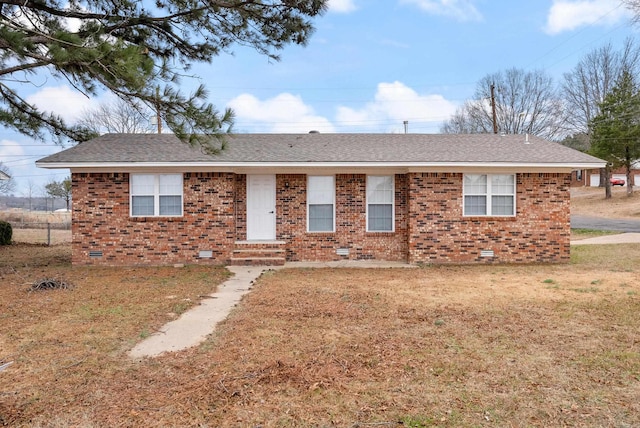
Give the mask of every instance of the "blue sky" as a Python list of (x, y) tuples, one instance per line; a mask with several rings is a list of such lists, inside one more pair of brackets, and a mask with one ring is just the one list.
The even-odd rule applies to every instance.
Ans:
[[(529, 71), (544, 70), (558, 82), (589, 51), (609, 43), (619, 48), (626, 37), (635, 37), (640, 27), (631, 25), (629, 12), (616, 0), (536, 0), (530, 1), (490, 0), (329, 0), (329, 12), (314, 21), (316, 30), (306, 47), (288, 46), (281, 53), (281, 62), (274, 62), (248, 48), (234, 46), (234, 55), (222, 54), (207, 65), (199, 64), (192, 69), (210, 91), (210, 100), (220, 109), (231, 106), (236, 112), (236, 132), (342, 132), (403, 132), (403, 121), (408, 120), (409, 133), (437, 133), (442, 123), (466, 100), (472, 97), (478, 81), (485, 75), (515, 67)], [(40, 188), (49, 180), (62, 180), (70, 172), (35, 168), (34, 161), (61, 148), (48, 144), (41, 144), (4, 128), (0, 136), (0, 161), (10, 168), (18, 186), (16, 194), (24, 193), (29, 182)], [(108, 96), (88, 100), (64, 82), (57, 82), (49, 76), (42, 76), (23, 88), (22, 95), (43, 109), (53, 111), (72, 121), (85, 108), (97, 105)], [(186, 92), (200, 82), (194, 79), (183, 79)]]

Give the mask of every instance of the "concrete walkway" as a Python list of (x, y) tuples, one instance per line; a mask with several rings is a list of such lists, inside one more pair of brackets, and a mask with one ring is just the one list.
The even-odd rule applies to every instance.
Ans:
[[(174, 352), (198, 345), (205, 340), (207, 336), (213, 332), (217, 324), (226, 318), (231, 310), (251, 288), (252, 284), (264, 271), (282, 268), (282, 266), (274, 267), (265, 266), (255, 267), (231, 266), (227, 267), (234, 275), (219, 286), (218, 291), (207, 298), (203, 299), (199, 305), (194, 307), (183, 314), (177, 319), (163, 326), (160, 330), (138, 344), (129, 352), (129, 356), (133, 358), (154, 357), (166, 352)], [(284, 268), (320, 268), (324, 267), (339, 268), (416, 268), (417, 266), (399, 262), (353, 261), (341, 261), (339, 262), (289, 262), (285, 264)], [(627, 243), (640, 243), (640, 233), (622, 233), (615, 235), (608, 235), (580, 240), (571, 241), (571, 245), (610, 244)]]
[[(262, 266), (256, 267), (230, 266), (226, 268), (235, 275), (219, 286), (217, 292), (203, 299), (200, 304), (187, 311), (178, 318), (164, 325), (160, 330), (136, 345), (129, 353), (130, 357), (136, 359), (146, 357), (154, 357), (166, 352), (175, 352), (195, 346), (204, 341), (208, 335), (214, 331), (217, 324), (226, 318), (232, 309), (250, 289), (255, 280), (265, 271), (283, 268), (283, 266)], [(399, 262), (353, 261), (341, 261), (339, 262), (290, 262), (285, 264), (284, 268), (321, 268), (325, 267), (342, 268), (413, 268), (417, 266)]]
[(635, 243), (640, 243), (640, 233), (620, 233), (622, 234), (609, 235), (605, 235), (586, 239), (576, 240), (570, 242), (571, 245), (585, 245), (608, 244)]
[(198, 345), (205, 340), (207, 336), (213, 332), (216, 324), (225, 319), (231, 310), (250, 289), (253, 283), (265, 270), (274, 269), (273, 267), (253, 267), (231, 266), (227, 268), (234, 275), (219, 286), (217, 292), (203, 299), (200, 304), (183, 313), (179, 318), (164, 325), (160, 330), (138, 344), (129, 352), (129, 356), (133, 358), (151, 357), (159, 355), (165, 352), (174, 352)]

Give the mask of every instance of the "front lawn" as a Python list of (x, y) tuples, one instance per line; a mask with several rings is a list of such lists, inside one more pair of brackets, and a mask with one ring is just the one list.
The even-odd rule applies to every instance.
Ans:
[[(636, 265), (640, 257), (640, 245), (582, 246), (572, 249), (572, 264), (564, 265), (426, 267), (418, 269), (291, 269), (266, 273), (228, 318), (201, 347), (138, 362), (131, 361), (125, 353), (132, 345), (214, 288), (224, 278), (223, 270), (204, 268), (71, 268), (62, 257), (26, 266), (0, 262), (0, 362), (15, 361), (0, 377), (0, 425), (52, 427), (175, 426), (244, 427), (340, 427), (613, 426), (640, 426), (640, 279)], [(76, 286), (71, 290), (27, 292), (30, 282), (41, 276), (64, 277)], [(10, 260), (10, 248), (0, 248), (0, 260)]]

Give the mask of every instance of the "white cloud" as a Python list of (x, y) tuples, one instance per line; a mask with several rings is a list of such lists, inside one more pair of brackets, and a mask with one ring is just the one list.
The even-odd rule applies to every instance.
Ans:
[(73, 122), (82, 113), (83, 109), (91, 108), (97, 105), (99, 101), (95, 99), (90, 99), (78, 91), (65, 85), (53, 87), (46, 87), (26, 98), (27, 102), (33, 104), (43, 111), (54, 113), (60, 116), (66, 121)]
[(231, 100), (227, 105), (236, 112), (236, 132), (298, 133), (306, 133), (312, 130), (316, 130), (325, 133), (335, 132), (333, 125), (325, 118), (316, 114), (312, 108), (304, 103), (301, 97), (287, 93), (282, 93), (273, 98), (262, 101), (250, 94), (243, 94)]
[(355, 4), (355, 0), (329, 0), (328, 7), (329, 11), (339, 13), (349, 13), (354, 11), (358, 8)]
[(392, 83), (380, 83), (373, 102), (367, 103), (362, 109), (353, 109), (346, 107), (339, 107), (336, 121), (346, 126), (358, 128), (365, 127), (370, 130), (374, 125), (378, 128), (378, 132), (402, 132), (404, 120), (409, 121), (410, 131), (413, 124), (417, 132), (426, 132), (424, 127), (436, 128), (455, 111), (456, 105), (440, 95), (420, 95), (416, 91), (397, 81)]
[(35, 186), (34, 190), (39, 197), (42, 193), (44, 184), (52, 180), (60, 181), (69, 175), (69, 170), (48, 170), (39, 168), (34, 165), (36, 161), (46, 156), (60, 151), (63, 148), (50, 143), (43, 143), (29, 139), (30, 138), (17, 134), (15, 137), (10, 137), (0, 140), (0, 161), (10, 169), (10, 173), (16, 184), (15, 195), (23, 195), (31, 183)]
[(584, 0), (580, 1), (560, 0), (554, 0), (553, 4), (550, 8), (545, 29), (548, 34), (556, 34), (566, 31), (570, 31), (582, 26), (595, 25), (612, 25), (628, 17), (630, 13), (619, 0)]
[(0, 141), (0, 162), (6, 166), (11, 167), (11, 162), (17, 157), (24, 155), (24, 151), (21, 145), (17, 142), (10, 140), (4, 139)]
[(471, 21), (478, 21), (482, 20), (482, 15), (476, 8), (473, 3), (473, 0), (400, 0), (401, 3), (411, 4), (416, 6), (426, 12), (431, 14), (450, 17), (462, 22)]

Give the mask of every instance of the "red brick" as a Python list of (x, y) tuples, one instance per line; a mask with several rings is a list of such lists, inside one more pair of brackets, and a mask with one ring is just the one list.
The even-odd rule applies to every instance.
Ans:
[[(570, 174), (517, 174), (516, 217), (462, 217), (462, 173), (410, 173), (395, 175), (395, 231), (390, 233), (366, 232), (366, 174), (336, 174), (336, 231), (332, 233), (308, 233), (306, 222), (306, 174), (280, 174), (276, 176), (276, 192), (277, 239), (285, 242), (287, 261), (325, 261), (366, 259), (400, 261), (415, 263), (566, 262), (569, 258), (569, 196)], [(225, 264), (231, 260), (236, 242), (246, 240), (246, 175), (231, 173), (184, 173), (184, 215), (180, 217), (155, 217), (133, 218), (129, 216), (129, 173), (73, 173), (73, 263), (114, 265), (194, 263)], [(200, 259), (199, 251), (212, 251), (212, 258)], [(494, 257), (480, 257), (482, 250), (493, 250)], [(102, 251), (102, 258), (89, 257), (89, 251)], [(337, 255), (337, 249), (349, 249), (349, 255)]]

